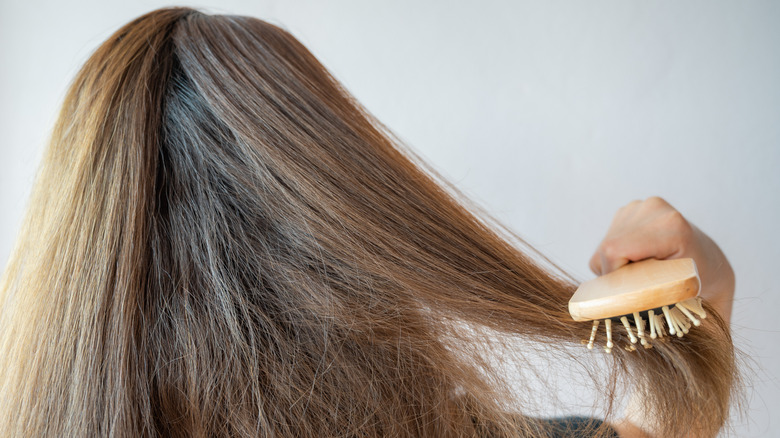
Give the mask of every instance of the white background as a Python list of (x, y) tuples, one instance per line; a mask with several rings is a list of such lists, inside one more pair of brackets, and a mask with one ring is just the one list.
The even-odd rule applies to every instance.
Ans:
[[(769, 413), (780, 404), (779, 286), (776, 278), (780, 262), (780, 2), (740, 1), (426, 1), (220, 1), (191, 3), (210, 12), (249, 14), (283, 26), (301, 40), (368, 108), (448, 178), (547, 255), (583, 280), (592, 277), (586, 264), (617, 208), (630, 201), (660, 194), (721, 245), (737, 273), (737, 291), (733, 322), (735, 341), (753, 361), (748, 387), (750, 418), (734, 418), (736, 437), (780, 436), (780, 420)], [(0, 1), (0, 263), (5, 264), (21, 219), (37, 164), (69, 82), (91, 51), (122, 24), (148, 11), (168, 4), (156, 1)]]

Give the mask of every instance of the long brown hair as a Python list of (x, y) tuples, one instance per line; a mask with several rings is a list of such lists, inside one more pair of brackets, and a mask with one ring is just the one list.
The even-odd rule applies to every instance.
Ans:
[[(573, 322), (566, 310), (575, 282), (555, 267), (542, 262), (517, 236), (470, 203), (409, 150), (351, 96), (300, 42), (281, 28), (251, 17), (208, 15), (184, 7), (153, 11), (129, 23), (108, 39), (84, 65), (69, 90), (39, 173), (22, 233), (3, 276), (0, 292), (0, 436), (515, 436), (544, 434), (541, 425), (509, 408), (523, 403), (523, 393), (509, 391), (492, 351), (513, 339), (541, 343), (570, 361), (596, 364), (602, 355), (583, 349), (568, 354), (562, 349), (588, 337), (591, 325)], [(705, 436), (716, 432), (727, 418), (736, 369), (728, 327), (716, 316), (683, 338), (633, 353), (617, 349), (608, 357), (606, 401), (609, 416), (617, 383), (634, 381), (663, 436), (684, 436), (697, 424)], [(617, 332), (615, 343), (627, 341)]]

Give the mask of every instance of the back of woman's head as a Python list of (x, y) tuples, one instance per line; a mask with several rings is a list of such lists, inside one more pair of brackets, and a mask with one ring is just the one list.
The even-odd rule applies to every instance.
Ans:
[[(515, 236), (465, 202), (365, 111), (294, 37), (278, 27), (254, 18), (206, 15), (188, 8), (156, 10), (126, 25), (104, 43), (86, 63), (71, 86), (42, 165), (24, 227), (0, 288), (0, 433), (4, 436), (220, 436), (502, 436), (542, 433), (534, 421), (508, 412), (509, 395), (489, 354), (495, 334), (564, 346), (587, 336), (590, 326), (572, 322), (565, 309), (573, 284), (524, 255)], [(734, 365), (728, 331), (720, 320), (693, 331), (688, 337), (642, 352), (615, 351), (609, 372), (613, 388), (621, 373), (630, 372), (644, 390), (649, 409), (668, 413), (659, 423), (669, 434), (683, 434), (692, 423), (714, 431), (726, 420)]]

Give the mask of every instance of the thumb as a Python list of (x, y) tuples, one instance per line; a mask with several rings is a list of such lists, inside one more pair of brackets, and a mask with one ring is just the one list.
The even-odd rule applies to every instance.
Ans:
[(593, 258), (598, 269), (597, 275), (604, 275), (613, 271), (630, 262), (631, 259), (625, 247), (625, 239), (619, 240), (605, 240), (599, 247), (593, 257)]
[(609, 251), (605, 250), (600, 246), (590, 259), (589, 264), (590, 269), (597, 275), (603, 275), (613, 271), (630, 262), (628, 258), (623, 256), (615, 255), (614, 251)]

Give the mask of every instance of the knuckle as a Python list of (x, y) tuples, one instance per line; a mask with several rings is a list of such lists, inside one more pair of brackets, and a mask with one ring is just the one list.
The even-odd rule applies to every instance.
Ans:
[(619, 242), (613, 239), (607, 239), (602, 243), (601, 248), (601, 252), (607, 260), (611, 260), (619, 256)]
[(686, 238), (692, 234), (692, 228), (690, 224), (680, 212), (676, 210), (672, 210), (664, 215), (664, 226), (674, 232), (681, 237)]
[(670, 205), (667, 201), (662, 198), (658, 196), (651, 196), (645, 200), (645, 203), (649, 206), (658, 208), (663, 207), (669, 207)]
[(624, 205), (617, 210), (617, 214), (619, 214), (627, 212), (634, 209), (635, 208), (642, 203), (641, 202), (640, 200), (635, 199)]

